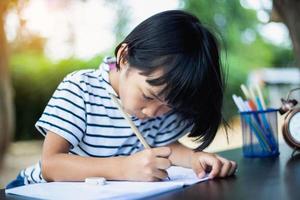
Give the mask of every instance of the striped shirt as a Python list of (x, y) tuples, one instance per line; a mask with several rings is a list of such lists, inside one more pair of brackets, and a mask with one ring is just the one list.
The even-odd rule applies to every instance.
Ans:
[[(45, 109), (41, 117), (36, 123), (36, 127), (44, 136), (49, 131), (57, 134), (67, 140), (71, 145), (69, 153), (74, 155), (96, 157), (128, 156), (137, 152), (143, 150), (143, 146), (135, 135), (119, 110), (112, 100), (109, 94), (116, 94), (109, 81), (109, 65), (104, 61), (98, 69), (76, 71), (66, 76), (57, 88)], [(192, 124), (188, 123), (172, 111), (161, 116), (144, 120), (141, 120), (133, 116), (131, 118), (149, 145), (153, 147), (163, 146), (171, 143), (177, 140), (191, 130)], [(45, 182), (41, 174), (41, 164), (40, 162), (35, 165), (24, 169), (20, 174), (24, 179), (26, 184)]]

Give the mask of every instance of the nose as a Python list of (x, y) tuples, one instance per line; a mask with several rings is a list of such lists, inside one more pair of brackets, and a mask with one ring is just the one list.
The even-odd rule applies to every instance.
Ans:
[(147, 108), (143, 108), (142, 111), (142, 113), (148, 117), (150, 117), (151, 118), (156, 116), (156, 112), (155, 109), (152, 109), (148, 107)]
[(153, 118), (151, 117), (156, 117), (164, 114), (170, 110), (169, 108), (164, 105), (151, 105), (149, 106), (148, 106), (142, 109), (142, 113), (146, 115), (148, 117)]

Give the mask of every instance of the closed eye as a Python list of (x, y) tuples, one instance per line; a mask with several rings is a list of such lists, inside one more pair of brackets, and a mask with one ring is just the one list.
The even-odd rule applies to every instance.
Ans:
[(143, 98), (146, 100), (150, 100), (148, 101), (153, 100), (155, 99), (150, 97), (149, 97), (144, 94), (143, 93)]

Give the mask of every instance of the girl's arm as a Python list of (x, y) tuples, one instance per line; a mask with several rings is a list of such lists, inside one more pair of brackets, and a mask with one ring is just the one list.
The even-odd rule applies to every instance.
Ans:
[(188, 168), (191, 168), (191, 159), (193, 154), (193, 150), (188, 148), (184, 146), (178, 142), (175, 142), (167, 146), (170, 147), (172, 152), (169, 158), (172, 164), (173, 165), (180, 166)]
[(98, 176), (102, 177), (104, 176), (111, 179), (115, 179), (117, 177), (121, 177), (121, 173), (119, 168), (116, 166), (120, 166), (121, 162), (121, 158), (117, 157), (111, 158), (103, 158), (83, 157), (75, 155), (68, 154), (70, 146), (69, 142), (55, 133), (48, 132), (45, 139), (43, 146), (42, 159), (42, 174), (45, 180), (50, 181), (82, 181), (87, 177)]
[(171, 153), (169, 148), (165, 147), (144, 150), (130, 156), (122, 157), (99, 158), (91, 157), (85, 157), (68, 154), (70, 145), (64, 138), (52, 132), (48, 132), (44, 142), (42, 156), (42, 174), (45, 180), (50, 181), (82, 181), (88, 177), (103, 177), (109, 180), (124, 180), (147, 181), (155, 181), (163, 179), (167, 177), (166, 169), (172, 165), (167, 158)]
[(197, 175), (201, 178), (207, 173), (209, 172), (209, 178), (220, 177), (224, 177), (232, 175), (235, 171), (237, 167), (236, 162), (228, 160), (215, 154), (211, 153), (207, 153), (202, 151), (200, 152), (194, 152), (193, 150), (186, 147), (182, 145), (178, 142), (168, 145), (171, 149), (172, 154), (168, 157), (173, 165), (181, 166), (193, 169)]

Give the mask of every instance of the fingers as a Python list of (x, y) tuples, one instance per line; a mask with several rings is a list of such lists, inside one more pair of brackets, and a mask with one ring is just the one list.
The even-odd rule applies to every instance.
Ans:
[(158, 169), (155, 169), (154, 172), (154, 182), (156, 178), (160, 180), (166, 179), (168, 176), (168, 175), (167, 171)]
[(214, 154), (202, 152), (197, 154), (196, 154), (198, 158), (192, 165), (192, 167), (197, 175), (198, 177), (203, 178), (207, 172), (208, 174), (209, 172), (209, 178), (214, 179), (212, 178), (219, 177), (225, 177), (233, 175), (235, 173), (237, 166), (237, 164), (233, 161), (228, 160), (220, 156)]
[(234, 174), (237, 170), (237, 166), (236, 162), (232, 161), (230, 161), (231, 163), (231, 169), (229, 171), (228, 176), (234, 175)]
[(204, 162), (203, 165), (199, 162), (196, 162), (192, 167), (194, 171), (199, 178), (203, 178), (206, 174), (206, 165)]
[(213, 179), (214, 178), (218, 176), (222, 168), (222, 163), (219, 159), (218, 160), (215, 156), (214, 159), (211, 160), (211, 170), (209, 174), (209, 178)]
[(157, 157), (155, 160), (155, 164), (156, 168), (166, 170), (164, 169), (168, 169), (171, 165), (171, 161), (169, 159)]
[(222, 169), (220, 173), (220, 177), (224, 177), (233, 175), (235, 172), (237, 168), (237, 166), (236, 162), (228, 160), (224, 158), (217, 155), (216, 157), (223, 163)]
[(228, 176), (229, 173), (231, 169), (232, 165), (232, 163), (228, 160), (225, 159), (221, 157), (218, 157), (218, 159), (222, 162), (222, 166), (219, 174), (219, 177), (223, 177), (223, 178), (227, 176)]
[(143, 172), (145, 176), (144, 180), (149, 181), (159, 181), (168, 177), (168, 175), (166, 169), (167, 169), (171, 166), (171, 162), (168, 158), (171, 152), (171, 151), (169, 147), (163, 147), (159, 148), (147, 149), (141, 153), (142, 157), (142, 159), (141, 164), (144, 172)]
[(222, 157), (216, 155), (216, 159), (213, 163), (212, 167), (212, 171), (211, 171), (209, 176), (212, 178), (217, 177), (222, 177), (222, 178), (233, 175), (236, 170), (237, 166), (237, 164), (233, 161), (228, 160)]
[(156, 156), (163, 157), (169, 157), (169, 156), (171, 153), (171, 148), (167, 147), (158, 147), (160, 148), (155, 148), (151, 149)]

